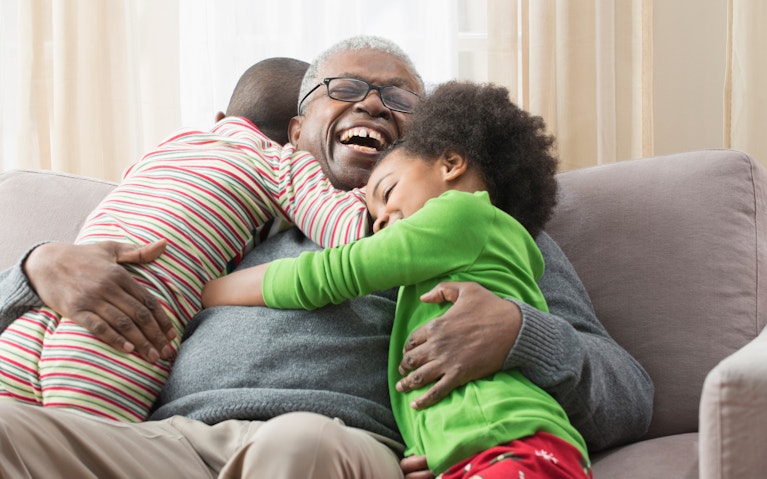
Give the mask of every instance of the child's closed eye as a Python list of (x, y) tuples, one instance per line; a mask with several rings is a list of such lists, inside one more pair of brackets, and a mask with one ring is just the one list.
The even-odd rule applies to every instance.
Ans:
[(387, 204), (392, 191), (394, 189), (394, 185), (391, 185), (385, 189), (382, 196), (384, 205), (385, 204)]

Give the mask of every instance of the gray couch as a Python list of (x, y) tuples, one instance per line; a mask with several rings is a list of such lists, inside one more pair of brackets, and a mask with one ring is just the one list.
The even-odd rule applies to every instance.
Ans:
[[(642, 363), (654, 380), (656, 391), (653, 419), (648, 433), (638, 442), (593, 455), (595, 478), (767, 478), (767, 333), (762, 333), (767, 319), (767, 169), (738, 151), (710, 150), (622, 162), (559, 174), (561, 194), (556, 214), (547, 229), (571, 259), (588, 290), (599, 317), (613, 337)], [(112, 183), (50, 172), (12, 171), (0, 174), (0, 267), (10, 266), (31, 244), (46, 239), (72, 241), (87, 212), (113, 187)]]

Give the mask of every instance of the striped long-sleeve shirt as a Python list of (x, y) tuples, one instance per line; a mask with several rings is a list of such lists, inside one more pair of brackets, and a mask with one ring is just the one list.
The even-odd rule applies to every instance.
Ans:
[(221, 121), (209, 132), (182, 130), (169, 138), (126, 170), (122, 182), (89, 217), (78, 238), (80, 243), (109, 239), (143, 244), (162, 238), (169, 240), (166, 252), (157, 262), (131, 269), (149, 283), (157, 283), (170, 303), (175, 303), (187, 318), (200, 309), (200, 292), (205, 283), (225, 272), (227, 266), (236, 265), (253, 242), (255, 230), (272, 218), (280, 218), (295, 224), (313, 241), (324, 247), (347, 243), (366, 235), (368, 227), (364, 198), (360, 190), (348, 192), (335, 189), (321, 170), (319, 162), (306, 152), (298, 151), (290, 145), (283, 147), (271, 141), (244, 118), (230, 117)]
[[(247, 120), (231, 116), (216, 124), (211, 131), (180, 130), (126, 170), (122, 181), (88, 217), (76, 241), (80, 244), (111, 240), (141, 245), (163, 238), (169, 242), (165, 252), (156, 260), (145, 264), (125, 265), (135, 278), (158, 298), (177, 329), (179, 338), (189, 320), (201, 309), (201, 292), (204, 285), (237, 264), (253, 243), (257, 229), (274, 217), (294, 223), (314, 242), (329, 247), (355, 240), (368, 232), (367, 212), (361, 191), (344, 192), (334, 189), (312, 155), (273, 143)], [(148, 363), (135, 354), (123, 354), (107, 346), (84, 329), (44, 308), (30, 312), (13, 322), (0, 337), (0, 396), (43, 405), (75, 408), (112, 419), (132, 421), (144, 419), (169, 374), (170, 362)]]

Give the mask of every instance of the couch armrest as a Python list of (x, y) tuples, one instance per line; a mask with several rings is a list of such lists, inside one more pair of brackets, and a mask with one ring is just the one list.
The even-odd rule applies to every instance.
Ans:
[(701, 398), (699, 449), (700, 479), (738, 479), (762, 477), (767, 469), (767, 454), (764, 449), (767, 442), (767, 327), (760, 335), (745, 346), (720, 362), (706, 377)]

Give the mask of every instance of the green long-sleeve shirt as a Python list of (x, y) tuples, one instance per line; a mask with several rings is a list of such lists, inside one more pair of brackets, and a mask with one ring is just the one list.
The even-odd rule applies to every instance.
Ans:
[(396, 315), (390, 344), (389, 365), (389, 387), (396, 420), (408, 448), (408, 454), (426, 455), (431, 469), (438, 473), (455, 463), (484, 449), (541, 431), (550, 432), (572, 443), (586, 455), (585, 443), (557, 402), (517, 371), (501, 372), (457, 389), (436, 405), (421, 411), (412, 410), (408, 404), (424, 390), (400, 394), (393, 387), (399, 377), (397, 368), (402, 358), (403, 345), (413, 330), (445, 312), (451, 305), (423, 303), (418, 298), (441, 281), (471, 281), (479, 283), (502, 297), (512, 297), (547, 312), (546, 304), (536, 282), (543, 273), (543, 259), (533, 239), (517, 221), (492, 205), (486, 192), (470, 193), (450, 191), (429, 201), (420, 211), (368, 238), (340, 247), (276, 261), (266, 271), (263, 293), (266, 303), (271, 307), (311, 309), (400, 285)]

